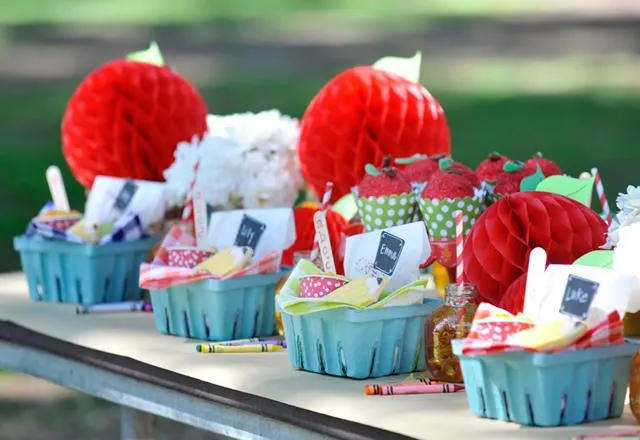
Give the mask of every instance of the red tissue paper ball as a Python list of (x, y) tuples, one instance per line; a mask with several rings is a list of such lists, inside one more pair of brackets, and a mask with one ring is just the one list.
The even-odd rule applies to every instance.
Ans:
[(418, 153), (430, 155), (438, 153), (450, 154), (450, 132), (442, 107), (421, 84), (413, 82), (396, 75), (367, 66), (350, 69), (336, 76), (321, 89), (308, 106), (302, 118), (299, 145), (299, 156), (302, 173), (310, 187), (320, 196), (323, 192), (327, 182), (333, 181), (332, 201), (336, 201), (347, 193), (362, 180), (366, 163), (380, 165), (385, 155), (389, 154), (396, 158), (408, 157)]
[(501, 302), (512, 301), (503, 297), (508, 288), (526, 271), (530, 251), (538, 246), (546, 250), (548, 264), (570, 264), (584, 254), (597, 249), (605, 242), (606, 224), (596, 212), (576, 201), (561, 195), (531, 191), (515, 193), (501, 199), (486, 210), (476, 222), (464, 244), (463, 254), (465, 279), (478, 287), (481, 300), (499, 306)]
[[(294, 262), (294, 253), (301, 251), (308, 251), (312, 250), (315, 236), (315, 227), (313, 221), (313, 216), (319, 210), (318, 206), (307, 204), (294, 208), (294, 218), (296, 229), (296, 240), (292, 246), (283, 252), (282, 264), (288, 266), (293, 266)], [(348, 226), (348, 222), (342, 215), (335, 211), (329, 209), (326, 217), (333, 257), (336, 265), (336, 271), (343, 274), (343, 262), (339, 254), (342, 235), (342, 231)]]
[(95, 176), (102, 175), (157, 181), (163, 181), (163, 171), (174, 162), (173, 154), (179, 142), (191, 140), (194, 135), (201, 136), (207, 131), (206, 117), (207, 113), (205, 102), (194, 86), (170, 68), (137, 61), (120, 59), (104, 64), (85, 77), (73, 94), (67, 106), (62, 123), (62, 142), (63, 154), (75, 177), (85, 188), (91, 188)]
[(503, 309), (515, 315), (523, 311), (524, 301), (526, 286), (527, 274), (525, 273), (519, 277), (507, 288), (502, 297), (498, 306)]

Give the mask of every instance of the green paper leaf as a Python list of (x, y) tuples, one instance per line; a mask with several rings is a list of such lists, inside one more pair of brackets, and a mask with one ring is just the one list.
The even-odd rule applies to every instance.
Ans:
[(521, 170), (524, 166), (525, 165), (521, 162), (507, 161), (503, 166), (503, 170), (507, 172), (515, 172)]
[(356, 215), (358, 211), (354, 195), (350, 193), (344, 196), (340, 199), (333, 205), (332, 209), (340, 214), (348, 221), (350, 221)]
[(370, 175), (373, 176), (378, 176), (381, 174), (380, 172), (374, 165), (370, 164), (366, 164), (365, 167), (365, 172)]
[(428, 158), (428, 156), (423, 154), (413, 154), (415, 155), (405, 158), (399, 158), (395, 159), (395, 162), (399, 164), (411, 164), (415, 162), (420, 160), (424, 160)]
[(606, 268), (613, 268), (613, 251), (609, 250), (595, 250), (584, 255), (577, 259), (573, 264), (586, 266)]
[(159, 47), (155, 41), (150, 43), (149, 48), (145, 50), (132, 53), (127, 55), (126, 59), (128, 60), (146, 63), (162, 67), (165, 65), (164, 60), (160, 51)]
[(594, 178), (582, 179), (578, 179), (567, 176), (555, 175), (546, 178), (539, 183), (536, 189), (538, 191), (560, 194), (573, 199), (587, 206), (591, 206), (591, 201), (594, 183)]
[(446, 157), (441, 159), (440, 159), (438, 163), (439, 165), (439, 169), (444, 170), (452, 167), (454, 163), (454, 160), (450, 158)]
[(375, 69), (392, 73), (413, 82), (419, 82), (420, 70), (422, 59), (422, 55), (420, 51), (417, 51), (415, 55), (411, 58), (387, 57), (382, 58), (374, 63), (372, 67)]
[(520, 192), (529, 191), (535, 191), (538, 185), (541, 181), (545, 179), (545, 177), (541, 170), (538, 165), (535, 173), (529, 176), (523, 178), (520, 183)]

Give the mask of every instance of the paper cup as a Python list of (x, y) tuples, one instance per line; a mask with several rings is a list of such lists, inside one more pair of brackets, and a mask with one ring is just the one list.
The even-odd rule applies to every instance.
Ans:
[(357, 201), (357, 206), (361, 220), (367, 232), (401, 225), (411, 223), (416, 209), (415, 197), (413, 193), (407, 193), (398, 195), (375, 197), (359, 197)]
[(321, 275), (308, 275), (300, 278), (300, 292), (298, 296), (308, 298), (319, 298), (325, 296), (348, 283), (349, 281), (338, 277)]
[(63, 215), (59, 215), (41, 216), (34, 218), (34, 222), (39, 224), (43, 224), (48, 226), (54, 229), (59, 230), (65, 231), (74, 225), (82, 219), (82, 214), (67, 214)]
[(173, 247), (168, 249), (168, 258), (167, 265), (173, 267), (193, 268), (205, 260), (214, 255), (214, 252), (193, 247)]
[(455, 223), (454, 212), (459, 211), (463, 211), (464, 228), (466, 232), (473, 226), (476, 220), (486, 208), (485, 200), (476, 200), (471, 197), (454, 199), (420, 199), (419, 204), (430, 238), (434, 240), (455, 237)]

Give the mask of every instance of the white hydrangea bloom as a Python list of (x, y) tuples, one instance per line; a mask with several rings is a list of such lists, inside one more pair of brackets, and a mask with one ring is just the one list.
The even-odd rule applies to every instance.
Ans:
[(619, 229), (640, 222), (640, 187), (627, 186), (627, 193), (620, 193), (616, 200), (616, 204), (619, 210), (617, 217), (609, 228), (607, 240), (605, 247), (615, 246), (619, 240)]
[(198, 184), (204, 189), (205, 201), (217, 209), (277, 207), (292, 207), (303, 184), (297, 160), (297, 147), (299, 128), (297, 120), (281, 114), (276, 109), (257, 113), (245, 113), (222, 116), (208, 115), (208, 132), (202, 140), (195, 139), (190, 143), (180, 143), (175, 153), (176, 160), (164, 173), (167, 184), (167, 198), (170, 206), (181, 206), (187, 197), (195, 163), (199, 158)]

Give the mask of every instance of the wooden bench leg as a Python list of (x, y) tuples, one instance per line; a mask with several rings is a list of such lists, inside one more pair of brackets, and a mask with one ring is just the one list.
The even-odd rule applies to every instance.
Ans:
[(127, 407), (121, 405), (121, 418), (120, 422), (121, 426), (121, 440), (153, 440), (155, 436), (156, 416), (151, 414)]

